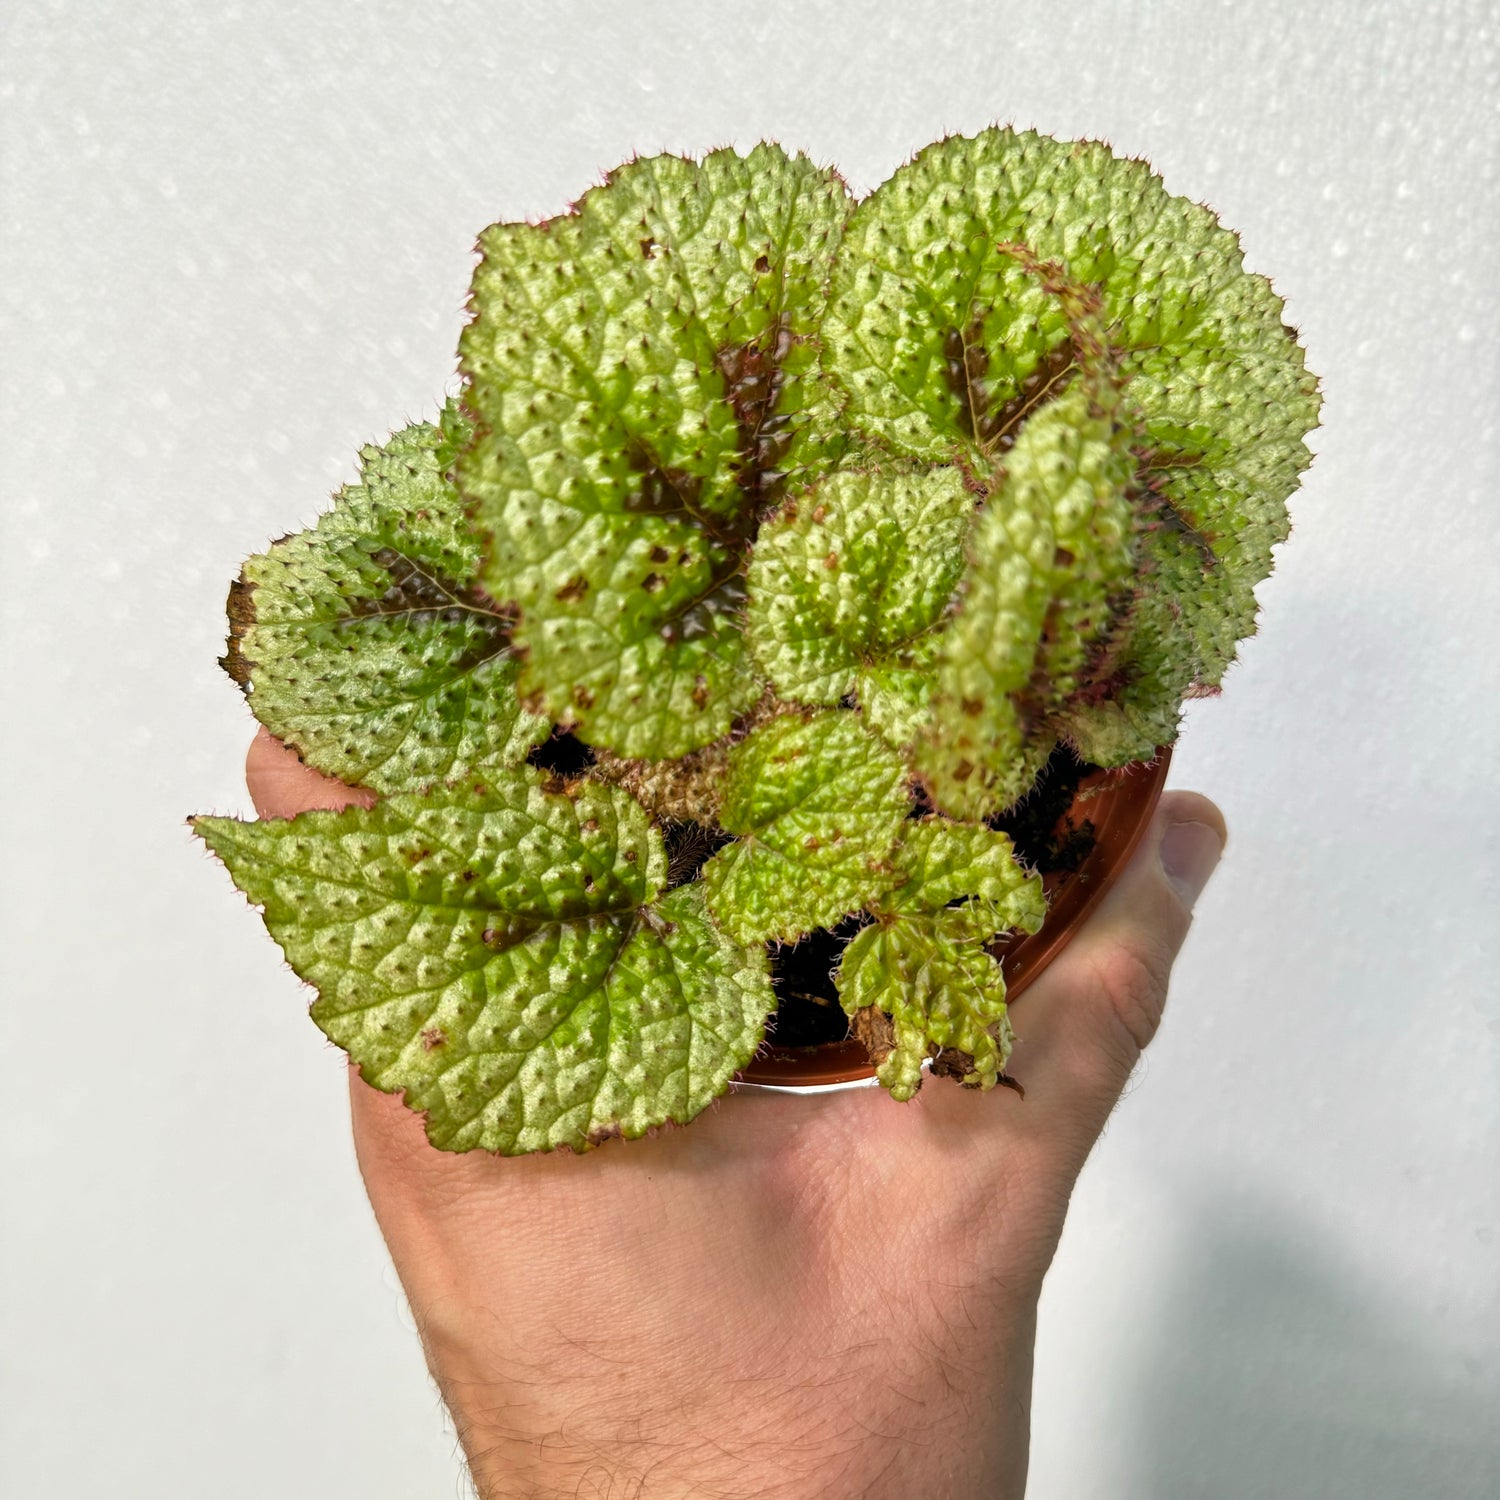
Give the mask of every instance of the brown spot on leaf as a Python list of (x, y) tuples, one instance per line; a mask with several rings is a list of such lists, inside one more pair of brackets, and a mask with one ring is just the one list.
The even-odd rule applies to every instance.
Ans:
[(698, 674), (695, 679), (695, 684), (690, 696), (695, 706), (701, 710), (707, 705), (711, 695), (708, 681), (704, 675)]
[(851, 1020), (851, 1032), (864, 1046), (872, 1064), (879, 1066), (895, 1051), (895, 1030), (891, 1017), (875, 1006), (867, 1006), (854, 1011)]
[(589, 581), (584, 577), (579, 575), (572, 578), (555, 592), (555, 598), (561, 602), (578, 602), (584, 599), (589, 589)]
[(256, 612), (253, 598), (255, 586), (242, 575), (231, 583), (226, 604), (226, 611), (230, 627), (224, 656), (219, 659), (219, 664), (242, 691), (249, 690), (251, 674), (256, 664), (245, 657), (242, 648), (243, 639), (256, 620)]
[(435, 1026), (424, 1029), (420, 1034), (420, 1039), (424, 1049), (429, 1052), (444, 1046), (448, 1039), (445, 1032), (440, 1028)]
[(723, 347), (717, 352), (717, 365), (725, 381), (726, 397), (735, 416), (739, 436), (736, 480), (748, 503), (744, 530), (751, 533), (762, 510), (779, 497), (786, 477), (781, 465), (794, 435), (789, 413), (777, 409), (785, 377), (782, 365), (796, 341), (785, 319), (781, 319), (756, 342)]
[(706, 529), (713, 530), (713, 521), (698, 510), (698, 501), (702, 486), (701, 479), (680, 469), (667, 466), (639, 439), (631, 439), (625, 447), (630, 467), (641, 476), (640, 489), (624, 497), (623, 508), (630, 513), (669, 516), (687, 520)]

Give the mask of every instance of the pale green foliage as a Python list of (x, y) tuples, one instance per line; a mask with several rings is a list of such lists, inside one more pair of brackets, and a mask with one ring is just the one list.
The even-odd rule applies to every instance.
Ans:
[(389, 792), (516, 764), (548, 729), (547, 721), (519, 707), (514, 688), (516, 664), (509, 650), (509, 619), (471, 586), (481, 552), (456, 492), (443, 473), (445, 452), (466, 434), (451, 407), (439, 427), (420, 423), (397, 432), (385, 445), (362, 450), (360, 483), (346, 487), (313, 529), (288, 536), (248, 562), (230, 600), (234, 632), (226, 665), (249, 693), (259, 720), (319, 769), (354, 784)]
[(230, 668), (260, 719), (317, 767), (389, 795), (373, 812), (305, 815), (286, 825), (198, 821), (318, 997), (313, 1015), (380, 1088), (403, 1090), (441, 1146), (514, 1151), (570, 1146), (692, 1117), (752, 1053), (774, 1001), (765, 949), (849, 922), (838, 992), (894, 1094), (910, 1097), (925, 1062), (980, 1089), (994, 1086), (1010, 1045), (995, 934), (1041, 922), (1041, 886), (986, 823), (1026, 793), (1059, 743), (1105, 765), (1145, 756), (1174, 737), (1184, 696), (1213, 688), (1248, 633), (1318, 411), (1317, 390), (1278, 299), (1211, 214), (1104, 146), (995, 129), (929, 146), (856, 206), (838, 174), (774, 147), (630, 161), (556, 219), (484, 230), (460, 353), (464, 407), (365, 451), (361, 479), (315, 527), (252, 559), (231, 598)]
[(945, 613), (964, 567), (964, 546), (976, 504), (957, 468), (946, 467), (912, 472), (843, 472), (795, 496), (762, 525), (748, 577), (750, 594), (746, 633), (777, 694), (803, 704), (832, 705), (853, 693), (873, 724), (895, 744), (909, 743), (922, 719), (930, 680), (931, 634)]
[(698, 886), (660, 895), (667, 864), (661, 839), (637, 804), (616, 789), (584, 784), (571, 797), (546, 793), (529, 772), (511, 772), (479, 794), (394, 795), (371, 810), (304, 814), (290, 823), (198, 818), (194, 825), (264, 916), (294, 969), (319, 991), (312, 1017), (359, 1065), (366, 1080), (426, 1113), (429, 1138), (440, 1147), (518, 1153), (569, 1146), (579, 1150), (609, 1135), (637, 1136), (667, 1120), (687, 1121), (719, 1093), (758, 1045), (772, 1000), (762, 951), (736, 945), (707, 920)]
[(901, 757), (865, 731), (851, 713), (823, 712), (808, 717), (784, 716), (757, 730), (732, 752), (719, 822), (738, 839), (710, 859), (703, 872), (711, 911), (727, 932), (741, 941), (790, 941), (857, 911), (894, 880), (893, 853), (908, 808)]
[(860, 204), (850, 221), (835, 277), (835, 301), (825, 327), (830, 363), (852, 394), (845, 420), (904, 454), (941, 461), (957, 447), (1002, 457), (1026, 415), (1065, 379), (1070, 362), (1066, 311), (1000, 242), (1024, 244), (1040, 261), (1060, 261), (1075, 282), (1099, 286), (1104, 319), (1120, 356), (1124, 401), (1147, 454), (1140, 475), (1160, 488), (1159, 527), (1138, 567), (1148, 605), (1129, 613), (1110, 656), (1109, 692), (1070, 706), (1057, 723), (1085, 754), (1113, 764), (1140, 756), (1174, 735), (1180, 700), (1192, 687), (1216, 685), (1255, 617), (1253, 586), (1270, 571), (1270, 546), (1287, 535), (1285, 503), (1310, 459), (1302, 438), (1317, 421), (1318, 390), (1267, 280), (1244, 272), (1238, 239), (1201, 206), (1170, 194), (1144, 161), (1115, 158), (1106, 146), (998, 129), (931, 145)]
[(699, 164), (669, 156), (629, 163), (581, 200), (575, 212), (540, 226), (504, 223), (486, 231), (460, 358), (480, 428), (461, 465), (461, 478), (493, 540), (482, 577), (492, 595), (521, 605), (518, 641), (528, 653), (523, 685), (589, 739), (628, 756), (672, 757), (712, 741), (760, 695), (736, 620), (744, 549), (757, 509), (783, 481), (840, 447), (830, 395), (816, 365), (827, 278), (850, 202), (839, 177), (765, 144), (745, 158), (720, 150)]
[(1039, 879), (1019, 871), (1007, 836), (982, 826), (931, 819), (916, 825), (897, 852), (898, 884), (875, 903), (875, 922), (854, 937), (843, 954), (838, 977), (840, 1000), (851, 1016), (863, 1011), (890, 1016), (891, 1035), (883, 1056), (876, 1046), (877, 1076), (897, 1099), (909, 1099), (920, 1085), (922, 1061), (947, 1050), (962, 1055), (965, 1085), (987, 1090), (995, 1085), (1008, 1057), (1011, 1040), (1001, 968), (985, 946), (998, 933), (1014, 927), (1029, 932), (1039, 929), (1046, 910)]
[(944, 911), (955, 923), (953, 930), (983, 941), (1014, 928), (1033, 933), (1040, 928), (1046, 910), (1040, 879), (1017, 865), (1009, 836), (983, 825), (930, 817), (914, 824), (905, 834), (896, 860), (898, 882), (879, 902), (879, 911), (898, 917), (915, 917)]
[(1096, 392), (1080, 381), (1028, 421), (1008, 459), (1005, 478), (975, 529), (967, 577), (956, 615), (939, 644), (931, 726), (916, 747), (916, 760), (939, 807), (953, 815), (980, 817), (1014, 801), (1028, 788), (1051, 746), (1046, 714), (1074, 689), (1087, 646), (1107, 628), (1109, 596), (1131, 575), (1131, 515), (1125, 493), (1131, 466), (1114, 416), (1117, 400), (1108, 386)]

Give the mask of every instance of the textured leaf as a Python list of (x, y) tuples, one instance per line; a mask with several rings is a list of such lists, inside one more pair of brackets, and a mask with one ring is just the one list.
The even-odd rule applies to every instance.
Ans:
[(793, 940), (859, 910), (893, 881), (892, 851), (908, 811), (905, 767), (896, 753), (862, 727), (853, 713), (828, 710), (808, 717), (782, 716), (751, 734), (732, 751), (719, 823), (739, 839), (714, 855), (702, 870), (711, 911), (727, 932), (739, 941)]
[(1008, 460), (1005, 478), (975, 527), (960, 608), (940, 642), (932, 727), (917, 749), (916, 762), (938, 807), (956, 816), (981, 818), (1011, 803), (1029, 788), (1052, 745), (1048, 716), (1077, 685), (1089, 644), (1110, 620), (1109, 598), (1132, 573), (1131, 512), (1125, 492), (1131, 469), (1125, 436), (1115, 422), (1109, 388), (1082, 381), (1029, 418)]
[[(467, 414), (395, 435), (318, 527), (252, 560), (232, 594), (229, 666), (264, 722), (318, 767), (393, 795), (377, 809), (262, 826), (200, 821), (318, 997), (316, 1019), (382, 1088), (404, 1091), (441, 1145), (521, 1151), (639, 1132), (696, 1113), (757, 1044), (771, 999), (761, 942), (791, 941), (850, 916), (867, 924), (844, 950), (839, 992), (893, 1092), (907, 1097), (932, 1068), (989, 1088), (1009, 1049), (1002, 977), (986, 946), (995, 931), (1041, 920), (1040, 890), (981, 821), (1024, 794), (1059, 738), (1105, 765), (1144, 756), (1175, 735), (1183, 696), (1213, 689), (1255, 618), (1254, 588), (1282, 537), (1319, 399), (1279, 300), (1207, 209), (1168, 194), (1150, 169), (1098, 146), (996, 129), (930, 146), (856, 208), (838, 176), (774, 148), (628, 163), (557, 220), (487, 229), (460, 352)], [(554, 719), (593, 746), (586, 782), (557, 795), (517, 764)], [(913, 775), (941, 812), (969, 821), (910, 817)], [(671, 829), (672, 870), (642, 802)], [(710, 853), (700, 882), (663, 894)]]
[(395, 434), (386, 445), (362, 450), (360, 483), (346, 487), (314, 528), (282, 539), (247, 563), (230, 596), (231, 639), (224, 665), (247, 692), (256, 717), (314, 767), (352, 783), (390, 792), (516, 764), (547, 731), (547, 722), (520, 708), (515, 692), (516, 664), (508, 648), (510, 619), (471, 586), (480, 551), (443, 469), (460, 422), (451, 408), (440, 427), (420, 423)]
[(842, 472), (793, 497), (761, 528), (749, 574), (750, 597), (747, 630), (757, 656), (779, 695), (804, 704), (832, 705), (853, 692), (876, 727), (900, 744), (923, 715), (930, 686), (931, 632), (944, 614), (964, 566), (964, 546), (976, 503), (957, 468), (944, 467), (905, 473)]
[(974, 1087), (993, 1088), (1010, 1052), (1012, 1036), (1006, 1013), (1004, 981), (999, 966), (982, 947), (953, 934), (942, 918), (926, 922), (902, 921), (871, 926), (858, 933), (844, 951), (838, 978), (841, 1000), (850, 1013), (873, 1012), (890, 1016), (891, 1036), (886, 1048), (876, 1047), (877, 1077), (898, 1101), (910, 1099), (921, 1085), (921, 1062), (947, 1048), (972, 1059)]
[(996, 933), (1014, 928), (1036, 932), (1046, 914), (1040, 879), (1017, 866), (1009, 838), (981, 825), (929, 819), (912, 826), (895, 858), (900, 882), (878, 902), (875, 923), (856, 935), (845, 950), (837, 978), (840, 1000), (871, 1048), (879, 1080), (899, 1099), (909, 1099), (920, 1085), (923, 1059), (944, 1056), (944, 1070), (962, 1075), (967, 1087), (993, 1088), (1010, 1052), (1003, 972), (985, 946)]
[(827, 365), (852, 395), (846, 418), (900, 453), (942, 460), (955, 442), (1002, 456), (1031, 406), (1064, 388), (1075, 360), (1064, 311), (1000, 244), (1023, 243), (1040, 259), (1064, 261), (1077, 281), (1098, 284), (1112, 340), (1121, 347), (1125, 403), (1144, 429), (1139, 475), (1154, 487), (1157, 534), (1146, 546), (1151, 578), (1104, 674), (1069, 712), (1063, 728), (1089, 758), (1110, 763), (1146, 754), (1173, 735), (1183, 693), (1218, 683), (1239, 639), (1254, 628), (1253, 588), (1270, 570), (1270, 548), (1288, 533), (1285, 503), (1310, 459), (1302, 438), (1316, 424), (1320, 400), (1294, 333), (1282, 323), (1283, 305), (1264, 278), (1245, 273), (1238, 239), (1201, 206), (1169, 194), (1144, 161), (1117, 159), (1102, 143), (1053, 141), (1030, 132), (991, 129), (971, 139), (950, 138), (925, 149), (858, 206), (845, 235), (825, 337)]
[(1046, 910), (1041, 881), (1017, 863), (1013, 843), (1006, 834), (983, 825), (931, 818), (912, 824), (906, 831), (895, 860), (900, 883), (879, 900), (879, 910), (897, 917), (914, 917), (939, 913), (955, 920), (954, 928), (984, 942), (1012, 928), (1032, 932), (1040, 929)]
[(426, 1113), (428, 1137), (443, 1149), (521, 1153), (567, 1146), (580, 1150), (610, 1135), (638, 1136), (659, 1123), (692, 1119), (752, 1055), (774, 1000), (761, 951), (736, 946), (707, 919), (699, 886), (660, 895), (667, 868), (662, 841), (637, 804), (620, 790), (583, 783), (569, 795), (549, 794), (525, 771), (502, 774), (486, 791), (393, 796), (372, 809), (306, 813), (289, 822), (248, 823), (201, 817), (194, 824), (265, 918), (295, 971), (318, 990), (313, 1019), (359, 1065), (366, 1080)]
[(517, 639), (528, 653), (523, 682), (588, 739), (629, 756), (675, 756), (713, 741), (761, 694), (739, 631), (745, 551), (762, 511), (776, 502), (788, 480), (826, 469), (843, 448), (816, 349), (831, 263), (851, 203), (840, 178), (763, 144), (745, 158), (720, 150), (698, 164), (668, 155), (629, 163), (584, 197), (573, 214), (540, 225), (500, 224), (486, 230), (460, 353), (477, 434), (460, 463), (461, 481), (491, 542), (483, 576), (490, 593), (521, 608)]

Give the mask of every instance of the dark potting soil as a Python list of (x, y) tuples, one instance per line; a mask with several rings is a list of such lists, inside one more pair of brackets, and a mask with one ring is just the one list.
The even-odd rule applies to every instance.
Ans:
[(770, 1039), (779, 1047), (805, 1047), (843, 1040), (848, 1035), (848, 1017), (840, 1005), (834, 979), (844, 948), (869, 919), (851, 916), (830, 929), (818, 929), (793, 945), (772, 945), (770, 952), (771, 979), (779, 1004), (768, 1025)]
[(1093, 823), (1087, 820), (1059, 836), (1058, 824), (1071, 806), (1081, 782), (1098, 769), (1061, 746), (1052, 753), (1036, 785), (1015, 808), (988, 820), (989, 826), (1009, 834), (1021, 862), (1041, 874), (1076, 871), (1094, 846), (1096, 835)]
[[(849, 917), (832, 929), (819, 929), (795, 944), (771, 948), (771, 974), (779, 1005), (769, 1024), (769, 1039), (779, 1047), (805, 1047), (844, 1040), (849, 1035), (848, 1018), (839, 1003), (833, 977), (846, 945), (869, 919)], [(1035, 787), (1018, 806), (988, 822), (1011, 837), (1021, 862), (1041, 874), (1076, 871), (1094, 846), (1095, 826), (1087, 820), (1059, 837), (1058, 824), (1071, 805), (1082, 780), (1097, 769), (1060, 746), (1050, 758)], [(919, 795), (915, 816), (932, 810)]]
[(528, 764), (558, 779), (567, 779), (578, 776), (594, 764), (596, 757), (593, 748), (568, 731), (555, 728), (550, 737), (532, 749), (525, 758)]

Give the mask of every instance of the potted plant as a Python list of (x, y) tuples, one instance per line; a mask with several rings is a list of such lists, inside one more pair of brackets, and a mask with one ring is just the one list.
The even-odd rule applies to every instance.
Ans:
[[(459, 349), (462, 398), (362, 455), (360, 477), (315, 526), (252, 558), (230, 592), (227, 667), (263, 725), (308, 764), (377, 795), (372, 805), (278, 821), (192, 820), (316, 994), (312, 1016), (378, 1089), (402, 1092), (438, 1147), (516, 1153), (589, 1145), (690, 1119), (756, 1059), (770, 1026), (782, 1050), (808, 1015), (824, 1014), (898, 1099), (918, 1089), (925, 1065), (979, 1091), (1001, 1082), (1010, 1040), (1002, 958), (1021, 933), (1058, 939), (1037, 866), (1127, 850), (1161, 776), (1125, 771), (1172, 743), (1185, 697), (1214, 691), (1253, 619), (1319, 406), (1316, 386), (1269, 282), (1244, 272), (1238, 242), (1205, 208), (1169, 194), (1145, 163), (1087, 144), (998, 129), (930, 145), (859, 203), (836, 173), (774, 147), (630, 161), (558, 219), (486, 229)], [(1091, 829), (1073, 786), (1120, 789), (1122, 776), (1146, 794)], [(1056, 820), (1072, 806), (1076, 848), (1056, 848)]]

